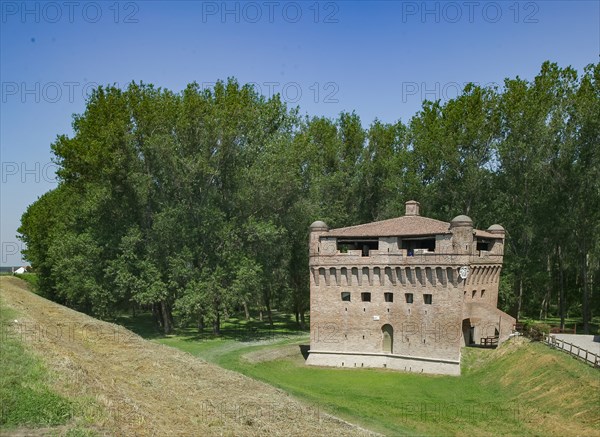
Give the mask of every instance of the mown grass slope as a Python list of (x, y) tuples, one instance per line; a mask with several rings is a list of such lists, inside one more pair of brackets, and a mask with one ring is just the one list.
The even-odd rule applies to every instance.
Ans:
[(18, 316), (16, 312), (5, 307), (0, 299), (0, 427), (5, 429), (20, 426), (48, 426), (64, 424), (72, 417), (72, 406), (70, 401), (54, 392), (49, 385), (49, 374), (41, 360), (29, 352), (18, 338), (8, 328), (11, 321)]
[(45, 435), (75, 437), (88, 437), (98, 435), (94, 430), (86, 426), (85, 410), (87, 405), (83, 398), (68, 398), (57, 392), (53, 386), (54, 374), (47, 366), (40, 357), (34, 354), (23, 340), (24, 335), (35, 335), (36, 333), (26, 329), (19, 329), (18, 320), (23, 315), (5, 306), (0, 298), (0, 435)]
[[(32, 425), (55, 422), (36, 422), (37, 411), (18, 405), (11, 407), (10, 414), (20, 414), (31, 426), (8, 431), (16, 435), (80, 435), (97, 430), (99, 435), (148, 436), (330, 436), (357, 436), (370, 435), (367, 431), (326, 414), (314, 415), (306, 405), (269, 385), (209, 363), (181, 351), (145, 340), (120, 326), (98, 320), (47, 300), (29, 291), (23, 281), (14, 277), (0, 277), (0, 294), (7, 305), (19, 314), (10, 324), (16, 335), (22, 336), (23, 345), (44, 363), (52, 377), (49, 385), (59, 396), (72, 402), (75, 408), (69, 422), (61, 428), (40, 428)], [(32, 383), (26, 374), (16, 372), (9, 389), (12, 395)]]

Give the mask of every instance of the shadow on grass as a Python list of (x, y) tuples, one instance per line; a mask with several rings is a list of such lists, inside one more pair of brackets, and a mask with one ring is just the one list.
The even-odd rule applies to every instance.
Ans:
[(133, 332), (146, 339), (164, 338), (164, 334), (158, 329), (151, 313), (139, 313), (135, 315), (125, 314), (117, 316), (113, 322), (123, 326)]
[[(219, 335), (213, 333), (209, 328), (199, 331), (197, 327), (188, 326), (175, 328), (173, 335), (181, 337), (181, 340), (189, 342), (215, 340), (230, 340), (242, 342), (276, 341), (294, 338), (308, 333), (308, 329), (300, 330), (291, 315), (280, 313), (273, 313), (273, 326), (271, 327), (268, 321), (255, 319), (246, 320), (242, 318), (232, 317), (223, 322)], [(123, 314), (115, 318), (115, 322), (146, 339), (155, 339), (168, 337), (158, 328), (150, 312), (134, 314)]]

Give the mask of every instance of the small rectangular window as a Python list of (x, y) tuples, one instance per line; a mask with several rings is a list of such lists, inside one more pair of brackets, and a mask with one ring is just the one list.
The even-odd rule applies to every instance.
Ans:
[(485, 240), (477, 240), (476, 246), (476, 250), (479, 251), (489, 251), (489, 242)]
[(364, 302), (371, 302), (371, 293), (369, 292), (364, 292), (362, 293), (361, 294), (361, 300)]
[(475, 298), (476, 296), (477, 291), (475, 290), (473, 290), (472, 293), (472, 298)]
[(481, 296), (483, 299), (485, 292), (485, 290), (481, 290)]
[(405, 293), (406, 304), (407, 303), (412, 304), (413, 302), (413, 294), (411, 293)]
[(427, 304), (432, 304), (432, 295), (430, 294), (425, 294), (423, 295), (424, 299), (424, 303)]
[(350, 302), (351, 300), (351, 293), (349, 292), (341, 292), (341, 300), (343, 301)]
[(393, 293), (389, 292), (385, 292), (384, 295), (385, 302), (393, 302)]

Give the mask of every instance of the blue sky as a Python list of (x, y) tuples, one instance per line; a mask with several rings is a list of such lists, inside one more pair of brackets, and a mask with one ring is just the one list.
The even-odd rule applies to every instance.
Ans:
[(172, 2), (150, 1), (120, 2), (38, 2), (2, 1), (0, 28), (0, 138), (2, 171), (0, 193), (1, 225), (1, 265), (21, 265), (20, 242), (15, 236), (23, 211), (42, 194), (56, 186), (50, 146), (58, 134), (71, 134), (71, 116), (85, 109), (85, 94), (97, 84), (115, 83), (124, 88), (130, 81), (142, 81), (178, 91), (193, 81), (210, 86), (214, 81), (232, 76), (244, 83), (253, 82), (265, 96), (279, 91), (290, 106), (300, 105), (301, 113), (334, 117), (342, 111), (357, 111), (366, 126), (376, 118), (385, 122), (406, 121), (419, 110), (422, 99), (451, 99), (465, 83), (500, 84), (507, 77), (533, 78), (546, 59), (581, 71), (586, 64), (598, 62), (600, 51), (600, 9), (598, 1), (563, 1), (351, 2), (298, 2), (276, 1), (238, 2)]

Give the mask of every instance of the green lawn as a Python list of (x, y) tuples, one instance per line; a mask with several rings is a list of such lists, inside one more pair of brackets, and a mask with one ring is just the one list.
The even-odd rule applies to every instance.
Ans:
[[(307, 332), (295, 337), (276, 327), (277, 334), (270, 338), (253, 341), (244, 341), (225, 335), (223, 339), (197, 335), (192, 330), (153, 340), (180, 349), (226, 368), (237, 371), (280, 388), (306, 401), (316, 413), (327, 412), (387, 435), (528, 435), (571, 433), (555, 426), (573, 426), (572, 433), (582, 435), (600, 434), (600, 421), (597, 417), (599, 372), (541, 344), (508, 345), (497, 350), (463, 348), (463, 373), (461, 377), (421, 375), (375, 369), (354, 369), (320, 368), (306, 366), (299, 347), (310, 342)], [(269, 355), (278, 350), (296, 348), (298, 353), (260, 362), (247, 361), (246, 356)]]

